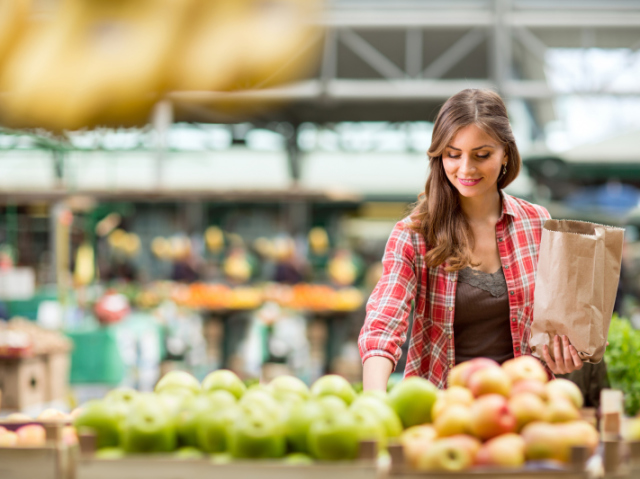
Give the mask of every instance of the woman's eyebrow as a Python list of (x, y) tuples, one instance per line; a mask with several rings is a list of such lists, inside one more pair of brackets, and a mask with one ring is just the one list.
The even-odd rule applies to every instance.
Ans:
[[(472, 151), (484, 148), (486, 147), (495, 148), (495, 146), (493, 145), (486, 144), (472, 149)], [(461, 151), (461, 150), (451, 145), (447, 145), (447, 147), (452, 149), (454, 150)]]

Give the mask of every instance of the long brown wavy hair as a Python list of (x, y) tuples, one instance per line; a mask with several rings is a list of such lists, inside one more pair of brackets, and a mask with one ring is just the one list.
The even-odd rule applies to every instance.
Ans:
[(446, 176), (442, 160), (444, 150), (458, 131), (462, 128), (473, 124), (479, 127), (502, 144), (508, 157), (507, 173), (498, 178), (497, 189), (502, 189), (511, 183), (518, 175), (521, 167), (521, 158), (509, 122), (506, 106), (498, 94), (490, 90), (478, 89), (465, 89), (448, 99), (440, 110), (434, 126), (431, 145), (428, 151), (430, 170), (424, 191), (413, 206), (410, 215), (412, 220), (411, 229), (424, 236), (427, 246), (425, 259), (427, 266), (434, 267), (447, 262), (446, 271), (457, 271), (470, 265), (477, 266), (471, 262), (471, 252), (474, 246), (474, 237), (468, 221), (461, 210), (459, 193)]

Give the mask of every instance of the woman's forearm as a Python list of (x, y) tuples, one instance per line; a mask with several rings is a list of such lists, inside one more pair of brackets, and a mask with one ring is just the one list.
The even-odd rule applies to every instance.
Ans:
[(391, 360), (381, 356), (372, 356), (365, 361), (363, 365), (363, 390), (377, 390), (386, 391), (389, 378), (393, 370), (393, 364)]

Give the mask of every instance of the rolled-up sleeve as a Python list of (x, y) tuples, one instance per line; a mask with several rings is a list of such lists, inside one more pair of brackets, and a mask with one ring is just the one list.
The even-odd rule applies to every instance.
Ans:
[(384, 356), (393, 362), (394, 369), (402, 353), (401, 348), (406, 339), (408, 326), (408, 318), (416, 292), (415, 253), (411, 236), (412, 232), (405, 223), (399, 222), (395, 226), (388, 240), (382, 262), (383, 272), (366, 305), (366, 318), (358, 340), (360, 354), (363, 362), (373, 356)]

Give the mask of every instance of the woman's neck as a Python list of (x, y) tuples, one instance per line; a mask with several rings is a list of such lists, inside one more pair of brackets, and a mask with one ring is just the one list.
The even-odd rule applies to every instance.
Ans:
[(501, 215), (502, 209), (501, 200), (501, 196), (497, 189), (495, 191), (479, 197), (468, 197), (460, 196), (460, 203), (462, 211), (470, 223), (483, 223), (487, 221), (497, 222)]

